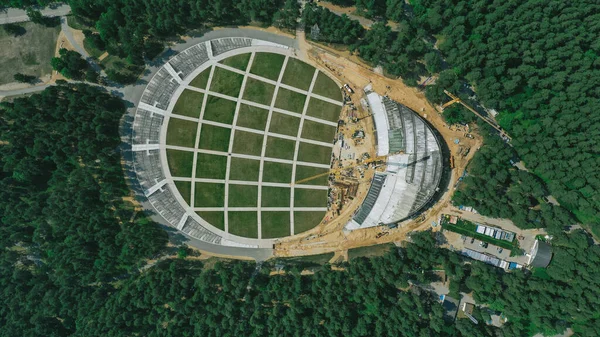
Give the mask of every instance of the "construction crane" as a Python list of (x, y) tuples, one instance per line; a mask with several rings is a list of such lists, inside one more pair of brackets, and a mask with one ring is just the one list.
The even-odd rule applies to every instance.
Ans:
[(477, 116), (487, 123), (500, 133), (501, 136), (505, 137), (509, 140), (513, 140), (500, 126), (481, 115), (475, 110), (465, 103), (458, 97), (446, 90), (443, 92), (450, 97), (452, 100), (442, 105), (442, 111), (449, 106), (456, 103), (459, 103), (472, 112)]
[(303, 183), (320, 177), (332, 174), (336, 174), (336, 176), (343, 171), (371, 163), (384, 160), (391, 156), (404, 153), (404, 151), (400, 151), (392, 153), (386, 155), (378, 156), (366, 160), (361, 163), (343, 167), (339, 168), (335, 168), (323, 173), (311, 176), (294, 182), (294, 185)]

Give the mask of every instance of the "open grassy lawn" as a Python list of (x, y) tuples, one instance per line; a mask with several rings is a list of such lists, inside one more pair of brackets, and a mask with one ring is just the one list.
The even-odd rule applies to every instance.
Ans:
[(229, 211), (228, 214), (228, 232), (231, 234), (251, 238), (258, 238), (258, 225), (257, 212), (253, 211), (247, 212), (233, 212)]
[(341, 90), (339, 86), (330, 78), (326, 74), (319, 72), (312, 92), (316, 94), (336, 100), (341, 102), (342, 100)]
[(171, 117), (169, 120), (168, 125), (166, 141), (167, 145), (183, 146), (184, 147), (194, 148), (195, 145), (198, 123)]
[(292, 264), (309, 265), (326, 265), (333, 257), (335, 253), (331, 252), (327, 253), (315, 255), (300, 256), (294, 257), (276, 258), (278, 263)]
[(363, 247), (354, 248), (348, 250), (348, 259), (350, 260), (359, 257), (367, 257), (382, 256), (386, 254), (396, 246), (392, 243), (385, 243), (387, 244), (382, 244)]
[(213, 211), (215, 212), (196, 212), (197, 214), (210, 224), (219, 229), (224, 230), (224, 212), (219, 212)]
[(232, 151), (234, 153), (247, 154), (251, 155), (260, 156), (262, 150), (263, 140), (263, 134), (258, 134), (249, 132), (241, 131), (236, 131), (234, 135), (234, 141)]
[(220, 93), (237, 98), (239, 94), (242, 84), (243, 80), (243, 75), (226, 70), (222, 68), (216, 67), (213, 76), (210, 87), (211, 91)]
[(166, 151), (168, 164), (171, 176), (176, 177), (192, 177), (193, 161), (193, 157), (194, 153), (192, 152), (167, 149)]
[(0, 64), (0, 84), (3, 84), (15, 82), (13, 76), (18, 73), (39, 77), (50, 75), (52, 71), (50, 60), (54, 55), (57, 39), (60, 32), (60, 25), (53, 27), (48, 27), (30, 22), (15, 24), (21, 27), (23, 34), (16, 37), (8, 33), (0, 27)]
[(230, 173), (229, 180), (252, 181), (258, 181), (259, 177), (260, 161), (256, 160), (232, 157), (231, 160)]
[(225, 59), (219, 62), (220, 63), (240, 70), (245, 71), (251, 56), (251, 53), (246, 53), (244, 54), (239, 54)]
[(323, 101), (313, 97), (310, 98), (308, 107), (307, 111), (307, 115), (309, 116), (318, 118), (333, 122), (337, 122), (339, 118), (341, 111), (341, 107), (331, 103)]
[[(290, 207), (290, 194), (291, 188), (274, 187), (264, 186), (262, 188), (261, 203), (261, 207)], [(288, 223), (289, 221), (289, 212), (288, 214)]]
[(310, 189), (294, 188), (294, 207), (326, 207), (327, 203), (327, 198), (328, 190), (318, 190)]
[(225, 185), (218, 183), (206, 183), (196, 182), (195, 184), (194, 207), (223, 207), (224, 203)]
[[(314, 176), (320, 174), (324, 173), (329, 172), (329, 169), (318, 168), (314, 167), (298, 165), (296, 167), (296, 175), (295, 179), (297, 181)], [(303, 185), (327, 185), (329, 175), (323, 175), (323, 176), (301, 183)]]
[(174, 181), (177, 189), (185, 201), (188, 205), (190, 204), (191, 190), (191, 182), (178, 181)]
[(203, 71), (192, 80), (189, 84), (191, 86), (196, 87), (202, 89), (206, 89), (207, 83), (210, 76), (210, 74), (211, 66)]
[(187, 89), (183, 91), (173, 109), (173, 114), (182, 115), (197, 118), (199, 118), (201, 111), (204, 94)]
[(302, 233), (311, 229), (315, 227), (322, 221), (324, 217), (326, 212), (316, 211), (309, 211), (305, 212), (301, 211), (294, 211), (294, 234)]
[(243, 185), (239, 185), (229, 184), (229, 190), (228, 207), (256, 207), (258, 202), (258, 186)]
[(295, 142), (290, 140), (272, 137), (268, 137), (266, 151), (265, 156), (267, 157), (285, 159), (292, 160), (294, 156)]
[(315, 68), (312, 66), (306, 63), (294, 58), (289, 58), (284, 73), (282, 80), (282, 83), (304, 90), (308, 91), (311, 82), (314, 75)]
[(201, 131), (199, 143), (199, 148), (203, 149), (227, 152), (229, 145), (229, 140), (231, 131), (230, 129), (205, 124), (201, 126)]
[(300, 118), (276, 112), (273, 111), (269, 128), (269, 132), (271, 132), (296, 137), (297, 135), (300, 122)]
[(246, 85), (244, 91), (243, 98), (247, 100), (266, 105), (270, 105), (271, 103), (275, 87), (275, 86), (262, 81), (251, 78), (247, 78)]
[(286, 56), (278, 54), (270, 53), (256, 53), (253, 62), (250, 73), (270, 79), (276, 81), (278, 79), (285, 57)]
[(290, 164), (271, 162), (264, 162), (263, 171), (263, 181), (267, 182), (284, 183), (291, 183), (291, 177), (293, 168), (294, 167)]
[(263, 239), (284, 237), (290, 235), (290, 212), (267, 212), (263, 211), (261, 214), (261, 225), (262, 237)]
[(203, 117), (203, 119), (222, 123), (227, 124), (232, 124), (234, 118), (236, 105), (235, 101), (225, 99), (218, 97), (213, 96), (209, 96), (206, 105)]
[(210, 154), (198, 153), (197, 157), (196, 172), (196, 178), (224, 179), (225, 179), (226, 170), (227, 158), (226, 156), (214, 155)]
[(301, 138), (308, 139), (329, 143), (333, 142), (336, 130), (336, 127), (312, 121), (306, 119), (304, 122)]
[(332, 148), (312, 144), (304, 143), (300, 143), (298, 157), (298, 161), (317, 163), (324, 164), (330, 164), (331, 158)]
[(275, 104), (275, 107), (285, 110), (293, 112), (302, 113), (306, 97), (307, 96), (284, 88), (279, 88)]
[(268, 111), (260, 108), (244, 104), (241, 104), (238, 113), (238, 118), (236, 122), (238, 126), (250, 128), (258, 130), (264, 130), (266, 126), (266, 122), (268, 118)]

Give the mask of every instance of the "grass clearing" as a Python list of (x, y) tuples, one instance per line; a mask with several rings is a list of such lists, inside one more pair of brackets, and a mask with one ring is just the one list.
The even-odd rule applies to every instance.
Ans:
[(263, 211), (261, 214), (261, 224), (262, 238), (264, 239), (285, 237), (290, 235), (290, 212), (267, 212)]
[[(461, 219), (456, 225), (451, 224), (443, 219), (442, 220), (442, 228), (449, 231), (468, 236), (476, 239), (505, 249), (512, 250), (518, 247), (512, 243), (504, 240), (495, 239), (495, 238), (482, 234), (476, 232), (476, 225), (470, 222)], [(517, 243), (519, 241), (514, 241)]]
[(289, 58), (282, 79), (282, 83), (304, 90), (308, 91), (314, 75), (315, 68), (312, 66), (306, 63), (294, 58)]
[(369, 257), (382, 256), (386, 254), (396, 246), (392, 243), (385, 243), (387, 244), (382, 244), (363, 247), (354, 248), (348, 250), (348, 259), (351, 260), (355, 258), (362, 257)]
[(263, 181), (267, 182), (282, 183), (290, 183), (293, 167), (294, 166), (290, 164), (271, 162), (264, 162), (263, 169)]
[(174, 181), (175, 185), (177, 189), (187, 204), (190, 205), (191, 191), (191, 182), (178, 181)]
[(203, 149), (219, 151), (226, 152), (228, 151), (230, 134), (231, 134), (231, 129), (219, 127), (206, 124), (203, 124), (201, 128), (200, 138), (199, 143), (199, 148)]
[(273, 111), (270, 124), (269, 131), (270, 132), (296, 137), (300, 123), (300, 118), (276, 112)]
[(244, 99), (265, 105), (270, 105), (272, 100), (273, 95), (275, 88), (275, 86), (262, 81), (251, 78), (247, 78), (243, 96)]
[(247, 53), (243, 54), (239, 54), (225, 59), (220, 61), (221, 64), (234, 68), (244, 71), (245, 71), (251, 56), (251, 53)]
[(268, 137), (267, 141), (267, 145), (265, 155), (266, 157), (292, 160), (294, 156), (295, 145), (295, 141), (284, 139), (272, 137)]
[(285, 110), (301, 114), (303, 110), (304, 104), (306, 99), (306, 95), (302, 94), (283, 88), (279, 88), (275, 104), (275, 107)]
[(222, 123), (227, 124), (232, 124), (235, 114), (236, 102), (231, 100), (226, 99), (214, 96), (209, 96), (206, 105), (203, 117), (203, 119)]
[(207, 83), (210, 76), (210, 72), (211, 68), (209, 67), (203, 71), (192, 80), (189, 84), (191, 86), (202, 89), (206, 89)]
[(259, 134), (237, 130), (234, 134), (234, 141), (232, 151), (234, 153), (238, 153), (251, 155), (260, 156), (262, 149), (264, 134)]
[(278, 80), (279, 75), (283, 64), (285, 59), (285, 55), (270, 53), (259, 53), (261, 52), (257, 53), (256, 52), (250, 72), (250, 73), (270, 79), (275, 81)]
[(220, 183), (208, 183), (196, 182), (195, 186), (194, 207), (224, 207), (225, 185)]
[(309, 211), (305, 212), (301, 211), (294, 211), (294, 234), (298, 234), (309, 230), (315, 227), (320, 224), (324, 217), (326, 212), (322, 211)]
[(230, 172), (229, 180), (252, 181), (258, 181), (259, 177), (260, 167), (260, 160), (255, 160), (242, 158), (238, 158), (232, 157), (231, 159)]
[[(297, 181), (314, 176), (320, 174), (326, 173), (330, 171), (329, 169), (320, 168), (307, 166), (297, 165), (296, 168), (296, 175), (295, 179)], [(323, 176), (301, 183), (304, 185), (327, 185), (329, 175), (323, 175)]]
[(194, 152), (166, 149), (168, 166), (172, 177), (191, 177), (193, 168), (193, 158)]
[(39, 77), (48, 76), (52, 74), (52, 68), (50, 64), (50, 60), (54, 55), (58, 36), (60, 32), (60, 25), (56, 27), (48, 27), (30, 22), (14, 24), (22, 27), (23, 34), (18, 36), (7, 33), (4, 29), (0, 28), (0, 44), (2, 47), (0, 51), (0, 84), (5, 84), (15, 82), (13, 76), (18, 73)]
[(226, 170), (227, 158), (226, 156), (215, 155), (202, 153), (197, 153), (196, 178), (223, 179), (225, 179)]
[(83, 46), (84, 48), (88, 53), (91, 57), (97, 60), (102, 55), (106, 52), (105, 51), (99, 49), (94, 46), (90, 39), (86, 38), (84, 38), (83, 42)]
[(326, 265), (333, 257), (335, 253), (331, 252), (330, 253), (326, 253), (315, 255), (300, 256), (294, 257), (277, 258), (277, 263), (292, 264), (297, 264), (310, 266), (317, 265)]
[(221, 230), (224, 230), (224, 212), (213, 211), (209, 211), (207, 212), (196, 212), (198, 215), (210, 224), (215, 227)]
[(341, 107), (331, 103), (323, 101), (313, 97), (310, 97), (309, 103), (307, 111), (307, 115), (313, 117), (333, 122), (337, 122), (340, 116), (341, 112)]
[(332, 143), (334, 139), (336, 131), (336, 127), (308, 120), (305, 120), (304, 123), (301, 137), (305, 139), (309, 139), (328, 143)]
[[(261, 203), (261, 207), (290, 207), (290, 193), (291, 189), (289, 188), (262, 186)], [(288, 223), (289, 221), (289, 212), (288, 214)]]
[(323, 72), (319, 72), (312, 92), (318, 95), (333, 99), (341, 102), (342, 100), (341, 90), (339, 86), (330, 78), (325, 74)]
[(244, 76), (222, 68), (216, 67), (214, 72), (210, 86), (210, 90), (214, 92), (222, 93), (222, 94), (237, 98), (239, 94)]
[(205, 94), (201, 93), (186, 89), (182, 93), (176, 103), (171, 113), (195, 118), (199, 118), (201, 111), (204, 95)]
[(257, 212), (252, 211), (248, 212), (234, 212), (230, 211), (228, 214), (228, 231), (230, 234), (237, 235), (243, 237), (254, 238), (258, 238), (258, 216)]
[(331, 158), (332, 148), (323, 146), (306, 143), (301, 142), (299, 147), (298, 160), (299, 161), (315, 163), (326, 164), (330, 164)]
[(268, 116), (268, 110), (263, 109), (245, 104), (241, 104), (238, 113), (238, 118), (235, 124), (242, 127), (253, 128), (251, 129), (261, 130), (261, 131), (265, 129)]
[(228, 203), (228, 207), (256, 207), (258, 203), (258, 186), (245, 185), (241, 185), (229, 184)]
[(184, 146), (182, 147), (194, 148), (195, 144), (198, 124), (199, 123), (171, 117), (169, 120), (168, 125), (166, 141), (166, 145)]
[(294, 191), (294, 207), (326, 207), (327, 203), (327, 198), (328, 190), (319, 190), (309, 189), (295, 188)]

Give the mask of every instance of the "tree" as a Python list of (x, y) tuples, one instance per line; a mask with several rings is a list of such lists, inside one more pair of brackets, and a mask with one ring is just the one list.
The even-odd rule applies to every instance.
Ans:
[(36, 81), (37, 77), (36, 76), (21, 74), (22, 73), (18, 73), (13, 75), (14, 80), (18, 82), (27, 83), (31, 84), (32, 83), (35, 81)]
[(7, 33), (16, 37), (17, 36), (25, 35), (26, 31), (24, 27), (18, 24), (6, 24), (2, 25), (3, 28)]
[(92, 78), (91, 74), (86, 75), (86, 73), (90, 68), (89, 64), (82, 58), (80, 54), (75, 51), (71, 51), (64, 48), (60, 48), (59, 53), (60, 57), (56, 57), (52, 58), (51, 63), (52, 67), (59, 72), (65, 77), (74, 79), (79, 80), (83, 79), (85, 77)]
[(284, 28), (292, 30), (297, 26), (297, 20), (300, 15), (300, 6), (298, 2), (293, 0), (286, 0), (284, 6), (278, 11), (274, 14), (273, 19), (273, 25), (280, 28)]

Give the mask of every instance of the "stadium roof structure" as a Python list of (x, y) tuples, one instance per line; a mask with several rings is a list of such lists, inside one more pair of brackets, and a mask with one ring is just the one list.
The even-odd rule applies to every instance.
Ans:
[(346, 225), (346, 230), (353, 230), (402, 221), (418, 212), (434, 195), (441, 179), (443, 167), (441, 150), (439, 141), (430, 126), (417, 114), (407, 107), (386, 97), (381, 96), (371, 90), (369, 85), (365, 90), (367, 104), (374, 120), (377, 133), (377, 155), (381, 156), (393, 153), (402, 152), (388, 157), (386, 171), (375, 173), (369, 190), (365, 199), (351, 220)]
[(544, 241), (536, 240), (532, 248), (530, 256), (529, 264), (533, 267), (540, 267), (544, 268), (548, 266), (552, 258), (552, 250), (550, 245)]

